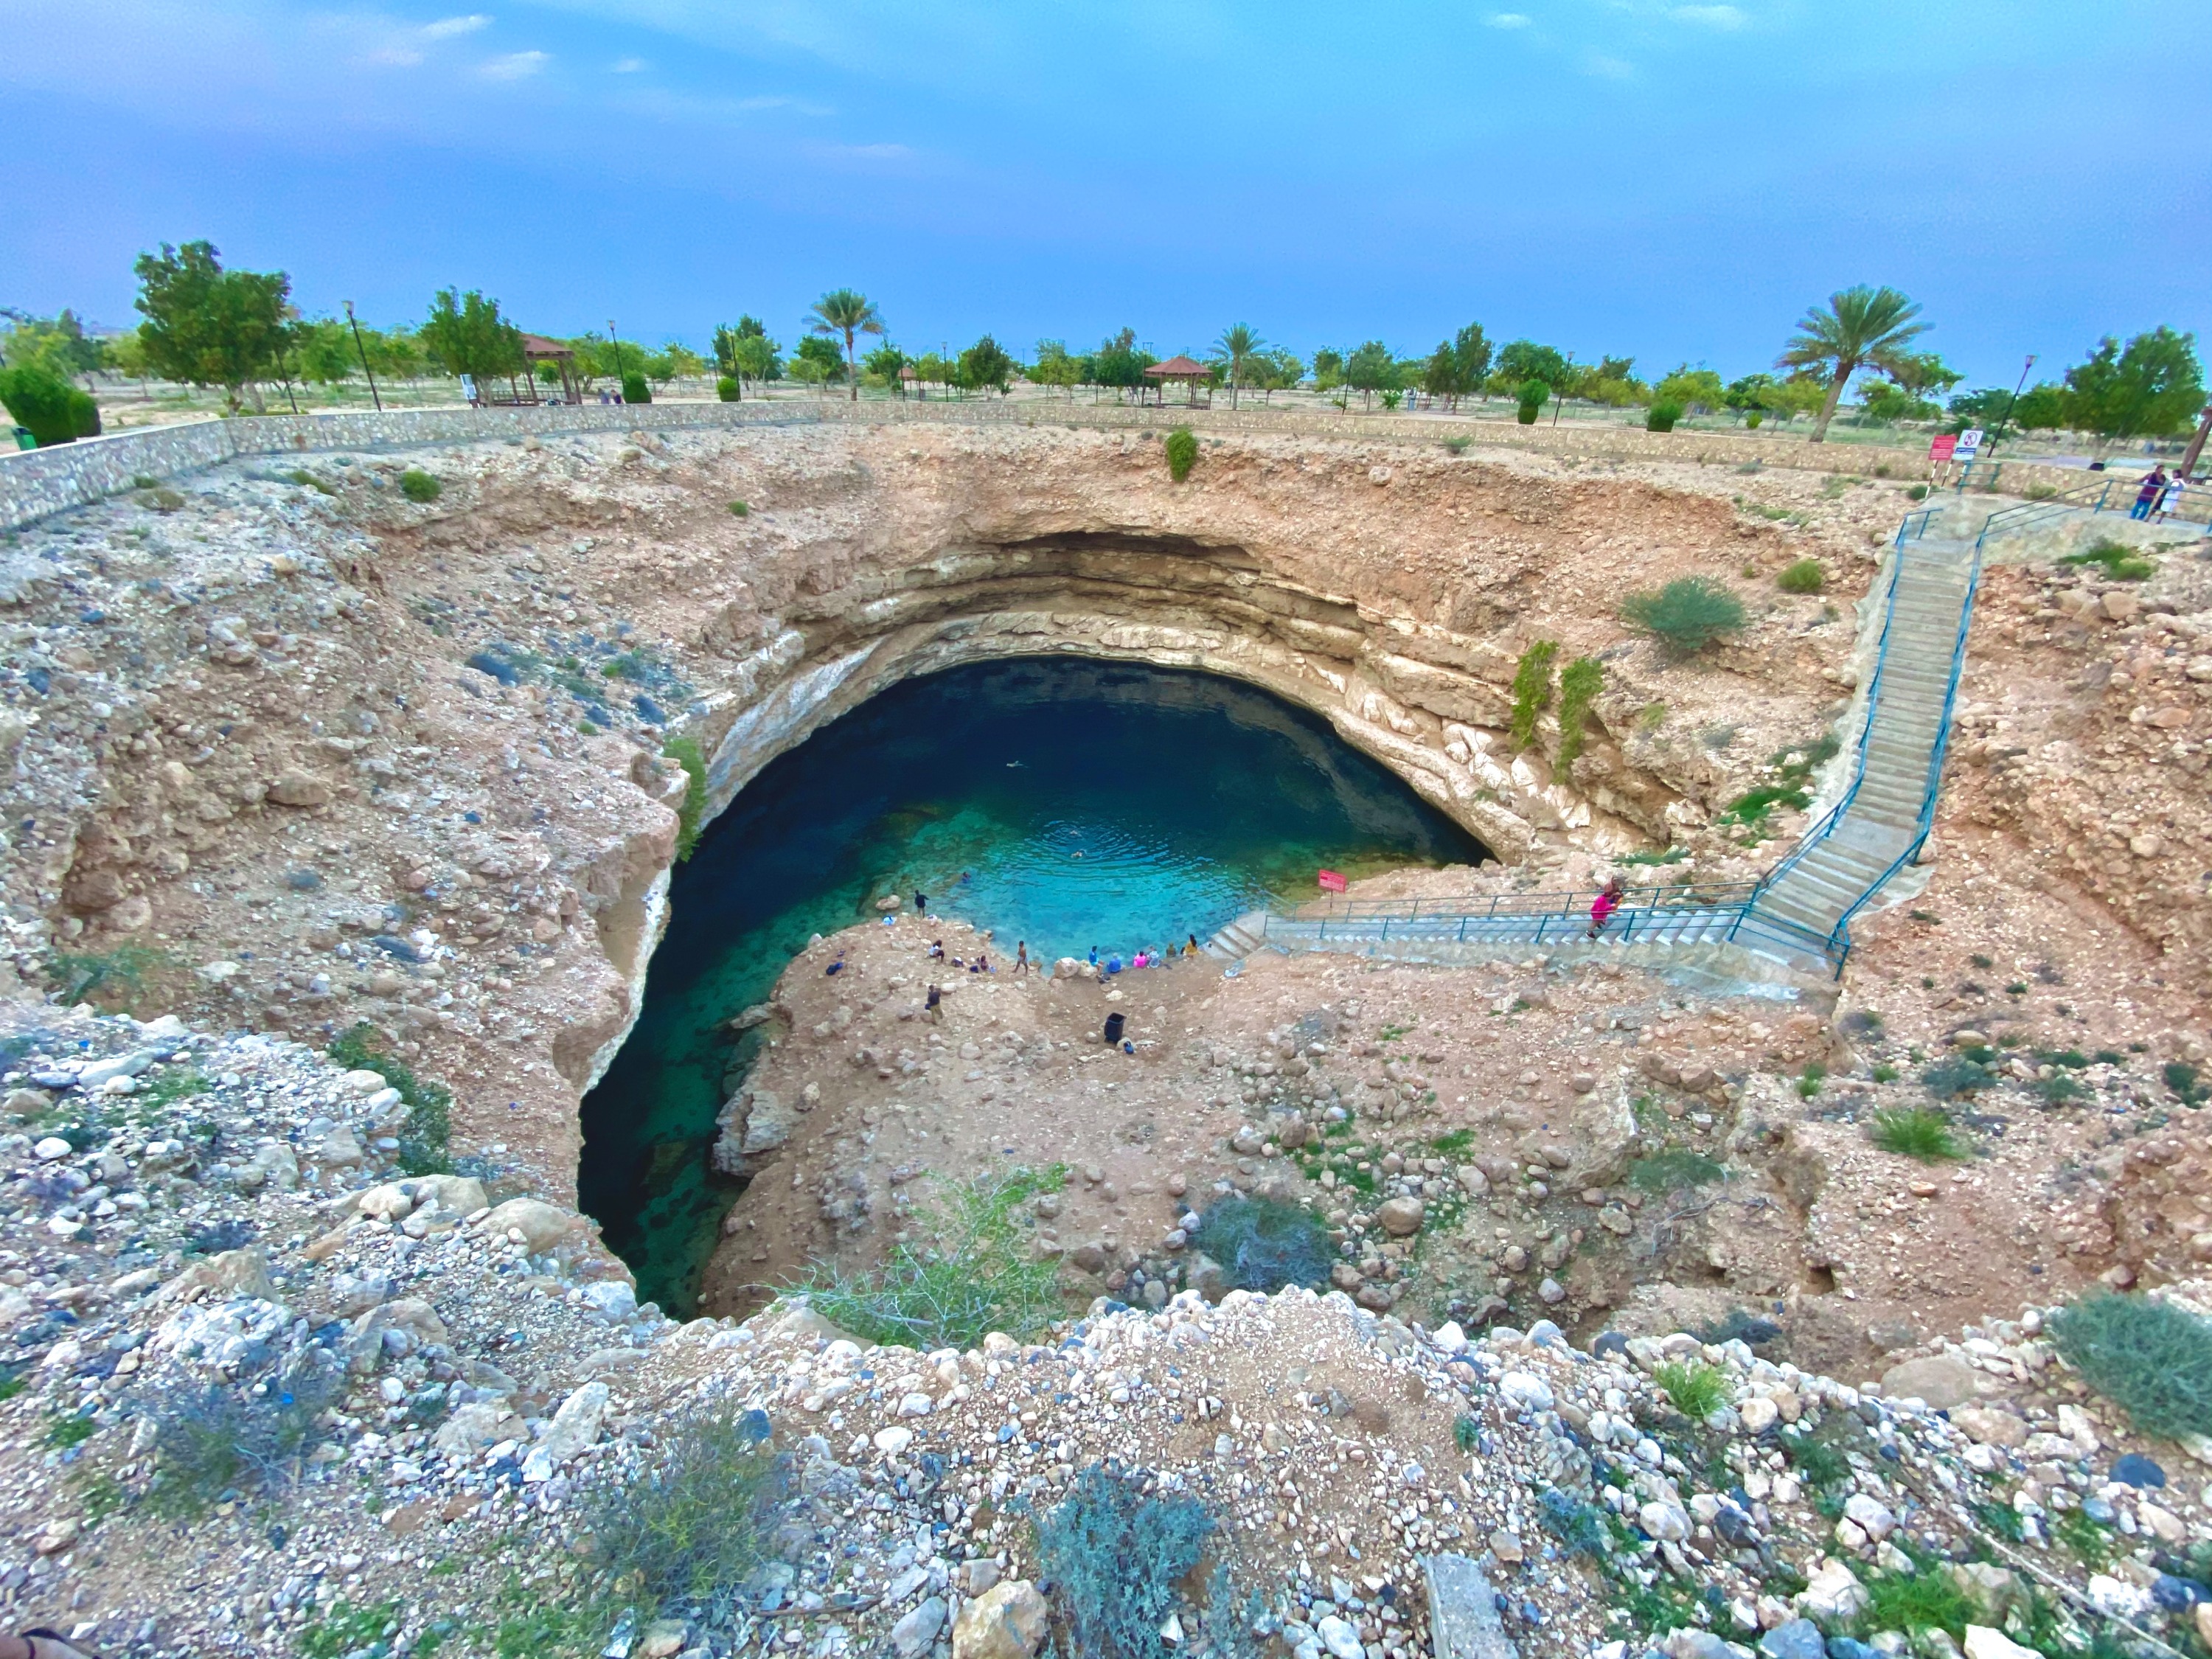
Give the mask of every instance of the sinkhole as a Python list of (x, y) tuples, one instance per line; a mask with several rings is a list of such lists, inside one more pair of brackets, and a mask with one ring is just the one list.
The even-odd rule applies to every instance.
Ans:
[(738, 1184), (713, 1173), (710, 1157), (720, 1107), (738, 1088), (761, 1036), (728, 1036), (729, 1018), (763, 999), (809, 938), (877, 920), (883, 895), (928, 895), (930, 912), (995, 930), (994, 951), (1009, 963), (1020, 940), (1036, 960), (1181, 945), (1261, 905), (1311, 898), (1322, 867), (1356, 876), (1414, 865), (1477, 864), (1490, 854), (1480, 842), (1312, 714), (1243, 683), (1199, 672), (1064, 656), (975, 664), (902, 681), (768, 764), (708, 829), (672, 883), (668, 932), (653, 957), (637, 1025), (583, 1107), (579, 1196), (649, 1298), (683, 1317)]

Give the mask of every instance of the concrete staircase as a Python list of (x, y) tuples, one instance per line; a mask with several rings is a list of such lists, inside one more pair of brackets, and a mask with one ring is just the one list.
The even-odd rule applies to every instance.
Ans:
[(1917, 851), (1939, 775), (1947, 715), (1978, 579), (1977, 518), (1960, 529), (1962, 514), (1942, 507), (1907, 519), (1893, 552), (1863, 721), (1846, 738), (1856, 757), (1844, 794), (1747, 899), (1708, 902), (1688, 890), (1675, 902), (1625, 906), (1597, 941), (1587, 939), (1589, 896), (1562, 895), (1524, 908), (1408, 914), (1387, 905), (1370, 914), (1252, 911), (1220, 929), (1203, 948), (1216, 959), (1234, 963), (1260, 948), (1333, 951), (1437, 963), (1515, 959), (1539, 949), (1555, 958), (1599, 956), (1680, 967), (1705, 977), (1757, 981), (1837, 971), (1847, 939), (1843, 927)]

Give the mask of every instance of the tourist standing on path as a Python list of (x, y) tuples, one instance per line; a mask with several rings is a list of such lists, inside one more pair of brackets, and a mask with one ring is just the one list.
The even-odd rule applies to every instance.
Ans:
[(2157, 519), (2160, 523), (2169, 520), (2182, 507), (2184, 495), (2190, 481), (2185, 473), (2177, 471), (2166, 484), (2157, 509)]
[(927, 914), (927, 898), (922, 891), (916, 890), (914, 896), (914, 905), (918, 915)]
[(1591, 923), (1585, 936), (1591, 939), (1596, 939), (1619, 906), (1623, 884), (1619, 875), (1608, 879), (1591, 906)]
[(1018, 976), (1030, 970), (1030, 965), (1027, 954), (1025, 941), (1018, 941), (1017, 956), (1012, 971)]
[(2130, 513), (2130, 519), (2146, 521), (2160, 498), (2168, 480), (2161, 465), (2154, 465), (2153, 471), (2142, 480), (2136, 500)]

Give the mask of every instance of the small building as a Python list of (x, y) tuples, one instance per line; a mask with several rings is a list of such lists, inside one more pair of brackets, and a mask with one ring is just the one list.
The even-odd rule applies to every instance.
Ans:
[[(1146, 368), (1141, 373), (1157, 394), (1153, 401), (1164, 404), (1164, 386), (1170, 381), (1182, 382), (1187, 386), (1187, 402), (1193, 406), (1210, 406), (1212, 376), (1211, 367), (1197, 362), (1184, 355), (1179, 355)], [(1206, 391), (1202, 404), (1198, 393), (1201, 385)]]

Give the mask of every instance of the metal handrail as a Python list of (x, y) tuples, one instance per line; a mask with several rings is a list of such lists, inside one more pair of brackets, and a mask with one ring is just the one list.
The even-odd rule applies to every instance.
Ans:
[(1906, 514), (1901, 521), (1893, 543), (1894, 546), (1900, 553), (1908, 542), (1920, 539), (1925, 535), (1932, 520), (1943, 510), (1941, 507), (1923, 509)]
[[(1317, 899), (1275, 913), (1300, 922), (1452, 918), (1487, 919), (1502, 915), (1538, 915), (1575, 911), (1586, 915), (1599, 890), (1594, 889), (1432, 896)], [(1711, 908), (1742, 902), (1757, 890), (1757, 881), (1723, 883), (1675, 883), (1625, 888), (1619, 896), (1621, 909), (1692, 907)]]
[[(2093, 515), (2104, 510), (2117, 480), (2109, 478), (2100, 483), (2081, 486), (2053, 495), (1996, 510), (1987, 516), (1975, 542), (1977, 555), (1993, 534), (2008, 534), (2046, 519), (2063, 516), (2087, 505)], [(2094, 494), (2094, 501), (2085, 500)]]

